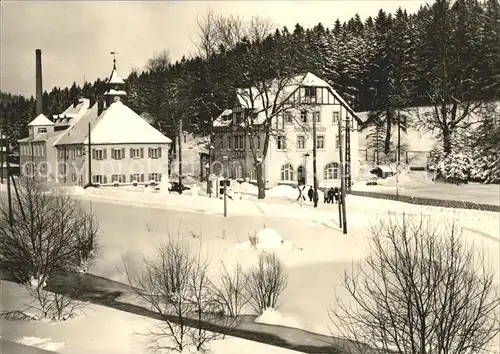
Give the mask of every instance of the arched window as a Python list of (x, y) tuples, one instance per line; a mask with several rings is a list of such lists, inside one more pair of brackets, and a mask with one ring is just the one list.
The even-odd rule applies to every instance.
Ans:
[(257, 173), (255, 165), (252, 169), (251, 173), (250, 180), (256, 181), (257, 179)]
[(281, 167), (281, 180), (284, 181), (293, 181), (294, 179), (294, 172), (293, 168), (291, 164), (286, 164)]
[(339, 164), (335, 162), (333, 162), (326, 165), (325, 164), (324, 173), (324, 180), (335, 180), (339, 179)]
[(306, 174), (305, 167), (302, 165), (300, 165), (297, 170), (297, 181), (300, 183), (305, 184)]

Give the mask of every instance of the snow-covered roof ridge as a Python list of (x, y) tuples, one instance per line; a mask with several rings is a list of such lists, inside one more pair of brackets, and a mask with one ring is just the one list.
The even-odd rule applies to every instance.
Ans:
[(125, 84), (124, 80), (119, 76), (116, 68), (117, 67), (113, 68), (112, 72), (109, 79), (108, 84)]
[[(88, 125), (89, 119), (93, 118), (97, 118), (97, 102), (94, 105), (86, 110), (85, 113), (71, 120), (67, 129), (58, 137), (52, 145), (55, 146), (65, 144), (77, 143), (81, 142), (86, 135), (85, 134), (88, 130)], [(78, 132), (82, 131), (82, 133)]]
[(55, 124), (45, 116), (46, 115), (40, 114), (33, 120), (27, 125), (30, 126), (45, 126), (49, 125), (50, 126)]
[(123, 90), (119, 90), (111, 89), (107, 91), (103, 94), (106, 95), (127, 95), (127, 93)]
[[(258, 111), (263, 111), (272, 108), (268, 106), (275, 104), (279, 105), (285, 102), (301, 87), (323, 87), (328, 89), (331, 93), (342, 105), (353, 116), (361, 123), (361, 120), (350, 106), (329, 83), (310, 72), (307, 72), (302, 74), (287, 78), (277, 79), (277, 78), (269, 80), (265, 85), (265, 88), (262, 87), (240, 88), (236, 90), (236, 96), (239, 103), (242, 107), (249, 108), (254, 108)], [(261, 122), (266, 118), (262, 117), (258, 117), (257, 122)], [(276, 100), (276, 95), (280, 96)], [(259, 112), (257, 115), (260, 116)]]
[[(95, 126), (91, 132), (91, 144), (123, 144), (132, 143), (155, 144), (160, 144), (171, 143), (171, 140), (151, 125), (139, 115), (120, 101), (116, 101), (109, 106), (99, 117)], [(88, 138), (86, 135), (84, 143), (88, 143)]]

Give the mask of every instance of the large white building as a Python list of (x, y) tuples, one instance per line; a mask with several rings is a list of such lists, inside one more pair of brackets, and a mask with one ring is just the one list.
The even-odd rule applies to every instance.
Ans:
[[(324, 184), (340, 184), (338, 124), (341, 120), (344, 126), (347, 119), (350, 124), (350, 162), (351, 179), (357, 179), (359, 171), (358, 150), (358, 130), (359, 119), (353, 110), (329, 84), (311, 73), (307, 73), (293, 78), (287, 82), (286, 87), (275, 88), (271, 85), (267, 90), (247, 89), (237, 90), (235, 104), (232, 109), (227, 109), (214, 120), (213, 158), (222, 164), (227, 163), (232, 166), (229, 172), (232, 178), (256, 180), (255, 162), (250, 147), (248, 125), (242, 124), (253, 110), (255, 117), (252, 124), (262, 124), (273, 115), (271, 126), (272, 136), (269, 141), (267, 155), (263, 161), (264, 177), (267, 185), (304, 183), (313, 184), (313, 149), (312, 128), (313, 118), (316, 122), (317, 156), (316, 160), (318, 181)], [(254, 149), (261, 153), (263, 147), (265, 134), (261, 134), (254, 142)], [(272, 107), (280, 107), (280, 114), (268, 114)]]
[[(104, 185), (159, 182), (162, 176), (168, 173), (168, 154), (171, 140), (152, 126), (144, 119), (123, 103), (125, 82), (120, 78), (114, 63), (112, 72), (108, 81), (104, 100), (96, 102), (93, 106), (89, 107), (90, 100), (82, 99), (59, 115), (53, 116), (54, 122), (41, 114), (29, 124), (30, 136), (20, 141), (21, 164), (25, 166), (32, 162), (38, 177), (65, 185), (77, 185), (84, 186), (90, 183)], [(31, 171), (24, 169), (24, 174)]]

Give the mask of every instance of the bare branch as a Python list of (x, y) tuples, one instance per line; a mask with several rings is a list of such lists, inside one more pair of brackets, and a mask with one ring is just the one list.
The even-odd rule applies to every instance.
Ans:
[(498, 310), (500, 303), (494, 272), (487, 266), (483, 253), (465, 245), (462, 240), (457, 225), (453, 223), (443, 231), (431, 227), (429, 220), (423, 217), (416, 219), (407, 215), (399, 216), (390, 214), (388, 221), (382, 221), (372, 229), (371, 252), (364, 264), (357, 264), (351, 273), (345, 273), (344, 286), (353, 301), (349, 303), (337, 298), (337, 306), (329, 311), (333, 324), (347, 339), (369, 345), (376, 350), (395, 351), (403, 354), (430, 353), (479, 353), (487, 349), (490, 342), (499, 333)]

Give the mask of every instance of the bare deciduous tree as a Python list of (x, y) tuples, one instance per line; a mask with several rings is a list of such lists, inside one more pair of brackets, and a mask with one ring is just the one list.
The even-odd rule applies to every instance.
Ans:
[(250, 270), (248, 284), (248, 292), (250, 295), (250, 302), (251, 304), (257, 312), (261, 313), (269, 308), (277, 308), (279, 298), (283, 292), (287, 285), (288, 277), (285, 272), (283, 262), (273, 253), (264, 252), (259, 255), (258, 263), (257, 266)]
[(220, 307), (224, 310), (224, 314), (232, 319), (236, 319), (240, 314), (249, 301), (248, 286), (249, 278), (247, 273), (243, 269), (241, 265), (237, 264), (231, 273), (227, 268), (226, 265), (222, 264), (220, 279), (218, 284), (214, 284), (214, 292), (215, 300), (219, 303)]
[[(133, 288), (135, 292), (151, 309), (164, 317), (164, 323), (157, 325), (155, 329), (146, 334), (150, 341), (149, 349), (154, 351), (169, 350), (181, 352), (188, 344), (188, 328), (184, 320), (189, 314), (192, 306), (188, 301), (190, 276), (194, 265), (189, 252), (189, 248), (178, 239), (170, 235), (167, 242), (157, 248), (156, 258), (143, 258), (141, 269), (133, 264), (128, 264), (124, 261), (124, 266), (126, 281)], [(178, 321), (175, 322), (170, 320), (172, 316)]]
[(143, 300), (149, 308), (162, 316), (164, 321), (146, 334), (150, 341), (150, 349), (156, 351), (168, 350), (181, 352), (189, 346), (193, 346), (199, 351), (205, 351), (210, 341), (217, 339), (220, 335), (206, 329), (206, 323), (216, 322), (220, 315), (221, 309), (212, 292), (213, 286), (208, 276), (209, 261), (200, 253), (194, 253), (187, 244), (180, 239), (179, 235), (175, 236), (170, 234), (166, 242), (157, 248), (157, 254), (155, 258), (143, 258), (141, 268), (124, 261), (125, 275), (126, 282), (131, 286), (138, 297)]
[(147, 60), (146, 67), (145, 65), (146, 70), (154, 72), (163, 71), (167, 70), (169, 65), (171, 62), (171, 58), (170, 54), (168, 50), (162, 50), (161, 52), (157, 53), (155, 53), (153, 57)]
[[(300, 86), (306, 75), (299, 75), (295, 76), (290, 73), (283, 73), (273, 79), (269, 80), (259, 73), (249, 72), (246, 76), (248, 87), (239, 89), (236, 94), (244, 111), (238, 124), (248, 138), (250, 151), (254, 164), (258, 188), (258, 199), (265, 199), (265, 184), (263, 163), (267, 156), (271, 139), (275, 139), (280, 149), (287, 150), (287, 143), (284, 129), (291, 126), (298, 127), (303, 132), (308, 134), (311, 126), (301, 120), (302, 111), (309, 114), (315, 107), (301, 99), (299, 91), (301, 90)], [(248, 63), (257, 67), (264, 65), (261, 61), (262, 55), (258, 53), (248, 53)]]
[(190, 301), (192, 302), (193, 310), (191, 311), (194, 316), (196, 325), (190, 332), (191, 340), (197, 351), (207, 352), (210, 341), (217, 339), (222, 335), (207, 330), (203, 323), (209, 322), (212, 323), (219, 319), (222, 311), (212, 292), (213, 288), (212, 283), (208, 275), (209, 263), (200, 252), (194, 259), (194, 267), (191, 274), (189, 287), (191, 295)]
[(225, 17), (221, 15), (217, 15), (210, 9), (202, 18), (198, 18), (198, 42), (195, 43), (201, 56), (208, 58), (219, 52), (221, 48), (228, 50), (232, 50), (245, 38), (251, 41), (263, 41), (272, 31), (274, 27), (274, 23), (271, 19), (256, 16), (246, 21), (242, 18), (238, 16), (232, 15)]
[[(349, 301), (337, 299), (337, 307), (330, 309), (330, 317), (334, 325), (343, 336), (351, 340), (348, 350), (352, 352), (367, 351), (367, 345), (379, 352), (395, 351), (402, 354), (470, 354), (484, 352), (490, 342), (499, 332), (498, 310), (500, 301), (494, 271), (488, 267), (484, 253), (464, 244), (456, 224), (452, 224), (443, 232), (430, 226), (430, 221), (424, 217), (417, 218), (406, 215), (400, 216), (390, 215), (388, 221), (382, 221), (372, 230), (371, 251), (364, 264), (358, 264), (353, 273), (345, 273), (344, 286), (350, 296)], [(354, 343), (360, 343), (356, 349)]]
[(63, 295), (51, 294), (44, 290), (47, 283), (59, 274), (70, 272), (86, 272), (98, 249), (98, 224), (94, 215), (90, 212), (85, 211), (79, 201), (73, 199), (59, 191), (51, 191), (45, 188), (43, 184), (31, 178), (21, 179), (18, 187), (19, 199), (13, 206), (13, 218), (10, 224), (8, 206), (3, 203), (0, 206), (0, 239), (2, 246), (0, 250), (0, 256), (2, 269), (15, 280), (25, 285), (35, 300), (35, 304), (30, 304), (30, 309), (38, 309), (41, 317), (57, 320), (63, 320), (72, 316), (76, 303)]

